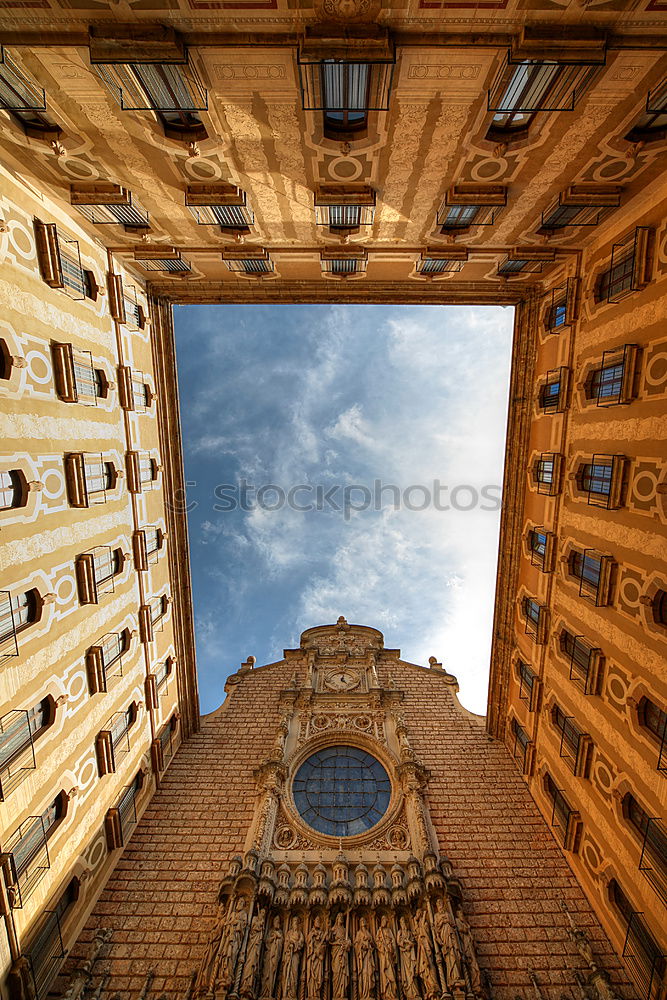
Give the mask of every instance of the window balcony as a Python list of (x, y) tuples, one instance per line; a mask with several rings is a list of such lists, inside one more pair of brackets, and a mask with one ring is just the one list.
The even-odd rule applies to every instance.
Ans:
[(528, 775), (532, 773), (534, 765), (535, 748), (526, 731), (521, 726), (516, 719), (512, 719), (511, 728), (513, 739), (512, 755), (520, 764), (521, 774)]
[(578, 850), (581, 837), (582, 825), (580, 813), (572, 808), (565, 797), (563, 790), (558, 788), (549, 774), (546, 774), (544, 784), (545, 791), (551, 804), (551, 813), (550, 824), (558, 841), (564, 850), (576, 852)]
[(648, 93), (646, 101), (645, 111), (638, 119), (630, 131), (625, 137), (626, 141), (634, 143), (644, 143), (661, 139), (667, 135), (667, 79)]
[(437, 223), (444, 235), (466, 231), (473, 226), (492, 226), (496, 220), (498, 210), (507, 205), (507, 188), (502, 185), (485, 185), (466, 183), (455, 185), (449, 189), (437, 216)]
[(133, 548), (135, 569), (140, 572), (148, 570), (150, 565), (156, 563), (164, 544), (165, 534), (161, 529), (155, 526), (148, 526), (133, 533)]
[(368, 258), (367, 251), (362, 248), (322, 250), (320, 254), (321, 271), (324, 275), (342, 278), (366, 273)]
[(620, 509), (624, 504), (624, 496), (627, 478), (628, 459), (622, 455), (594, 455), (590, 460), (580, 464), (576, 472), (569, 477), (574, 481), (578, 490), (585, 494), (589, 505), (609, 509)]
[(542, 572), (549, 572), (553, 569), (556, 547), (556, 537), (554, 533), (548, 531), (541, 527), (529, 530), (528, 537), (528, 545), (531, 561), (531, 565), (535, 566)]
[(556, 39), (550, 26), (526, 25), (518, 38), (514, 39), (487, 95), (487, 108), (494, 113), (494, 126), (502, 127), (512, 123), (512, 116), (532, 116), (538, 112), (571, 111), (605, 62), (606, 57), (604, 33), (589, 28), (587, 33), (562, 35)]
[(0, 801), (4, 801), (36, 767), (32, 727), (28, 711), (16, 709), (9, 712), (0, 718)]
[(560, 492), (562, 475), (563, 455), (556, 453), (543, 453), (533, 462), (532, 473), (532, 478), (539, 494), (553, 496)]
[(130, 730), (137, 718), (137, 707), (133, 702), (126, 711), (115, 713), (108, 722), (106, 727), (97, 734), (95, 744), (97, 763), (100, 777), (116, 771), (123, 756), (130, 751)]
[(557, 704), (552, 707), (551, 717), (553, 725), (560, 734), (559, 755), (576, 777), (588, 777), (592, 755), (593, 745), (591, 737), (579, 729), (572, 716), (567, 716)]
[(538, 404), (543, 413), (560, 413), (566, 411), (567, 405), (570, 377), (570, 369), (564, 366), (548, 372), (545, 380), (539, 388), (538, 397)]
[(71, 453), (66, 455), (64, 460), (65, 470), (65, 477), (69, 502), (71, 507), (84, 508), (105, 503), (107, 499), (107, 493), (115, 488), (118, 478), (118, 474), (111, 462), (104, 461), (103, 456), (86, 453)]
[(274, 272), (274, 264), (267, 250), (263, 248), (232, 249), (222, 253), (222, 258), (227, 268), (231, 272), (253, 277), (260, 277)]
[(115, 592), (115, 577), (121, 572), (125, 557), (120, 549), (113, 549), (109, 546), (98, 546), (93, 549), (78, 556), (76, 560), (76, 572), (80, 604), (99, 604), (102, 597)]
[(123, 110), (146, 110), (165, 113), (194, 112), (208, 109), (207, 93), (191, 63), (185, 45), (174, 29), (166, 26), (104, 25), (90, 27), (89, 32), (90, 63)]
[(583, 389), (587, 400), (594, 400), (598, 406), (607, 406), (630, 403), (636, 396), (635, 385), (639, 356), (639, 347), (633, 344), (627, 344), (604, 352), (600, 363), (590, 372), (585, 381), (578, 386)]
[(427, 277), (437, 277), (444, 274), (459, 273), (470, 256), (468, 250), (454, 247), (448, 248), (428, 248), (422, 252), (420, 259), (416, 265), (416, 272)]
[(47, 830), (42, 816), (29, 816), (5, 843), (4, 851), (0, 856), (0, 860), (12, 908), (22, 908), (25, 902), (50, 867), (50, 862), (47, 841)]
[(126, 231), (134, 232), (138, 229), (149, 229), (149, 214), (133, 198), (131, 191), (118, 185), (102, 181), (97, 181), (89, 184), (79, 183), (70, 185), (70, 199), (72, 206), (76, 207), (87, 220), (95, 225), (103, 225), (114, 224), (123, 226)]
[(307, 111), (321, 111), (328, 115), (364, 114), (373, 111), (388, 111), (395, 56), (394, 47), (386, 30), (372, 26), (355, 26), (349, 25), (345, 37), (335, 36), (324, 26), (308, 27), (298, 50), (298, 63), (303, 109)]
[(176, 274), (188, 274), (191, 270), (191, 263), (182, 257), (180, 250), (164, 245), (158, 247), (137, 248), (134, 252), (134, 259), (138, 262), (148, 271), (158, 271)]
[(552, 235), (569, 227), (596, 227), (614, 209), (620, 207), (621, 187), (616, 185), (573, 185), (559, 195), (558, 201), (542, 213), (541, 226), (538, 231), (541, 235)]
[(128, 487), (129, 492), (138, 494), (153, 489), (157, 482), (159, 473), (161, 469), (156, 460), (152, 458), (148, 452), (131, 451), (126, 454), (126, 463)]
[(52, 350), (55, 386), (58, 397), (65, 402), (73, 402), (96, 406), (98, 399), (107, 397), (110, 390), (115, 387), (109, 382), (103, 370), (95, 367), (91, 352), (77, 349), (67, 343), (52, 343)]
[(525, 623), (525, 633), (530, 636), (536, 644), (545, 644), (547, 637), (547, 623), (548, 611), (546, 606), (540, 604), (534, 598), (526, 597), (521, 602), (521, 608)]
[(29, 964), (37, 1000), (43, 1000), (48, 995), (62, 963), (66, 955), (62, 934), (61, 923), (63, 914), (59, 908), (45, 912), (38, 930), (27, 950), (26, 955)]
[(667, 981), (667, 957), (657, 945), (643, 920), (641, 912), (632, 912), (629, 917), (622, 954), (630, 975), (637, 988), (640, 1000), (663, 1000)]
[(131, 634), (127, 628), (121, 632), (112, 632), (105, 635), (94, 645), (87, 650), (86, 657), (86, 666), (90, 695), (107, 692), (110, 683), (115, 679), (123, 676), (123, 658), (129, 650), (131, 642)]
[(43, 280), (51, 287), (62, 290), (76, 301), (84, 300), (87, 296), (93, 298), (89, 277), (82, 267), (78, 241), (65, 236), (59, 232), (55, 224), (36, 221), (34, 225), (39, 266)]
[(564, 557), (569, 575), (579, 582), (579, 595), (598, 607), (608, 605), (611, 601), (616, 564), (612, 557), (592, 549), (581, 550), (573, 550), (568, 557)]
[(630, 294), (642, 290), (651, 281), (653, 268), (653, 258), (654, 230), (649, 227), (638, 227), (623, 240), (613, 246), (609, 267), (598, 278), (595, 285), (594, 297), (597, 302), (617, 303)]
[(558, 333), (563, 327), (571, 327), (578, 317), (579, 307), (579, 284), (578, 279), (571, 277), (564, 283), (552, 289), (544, 320), (545, 329), (549, 333)]
[(194, 217), (198, 225), (218, 225), (223, 233), (242, 235), (248, 234), (254, 223), (254, 215), (247, 203), (246, 193), (232, 184), (219, 183), (217, 184), (191, 184), (186, 188), (185, 203)]
[(108, 810), (105, 819), (105, 830), (108, 849), (112, 851), (126, 845), (138, 821), (136, 803), (139, 792), (143, 784), (143, 772), (140, 772), (131, 784), (124, 788), (115, 806)]
[(18, 65), (4, 46), (0, 45), (0, 108), (15, 112), (46, 111), (45, 93)]
[(322, 184), (316, 189), (314, 201), (316, 224), (329, 226), (332, 231), (342, 235), (355, 232), (362, 226), (372, 225), (374, 218), (376, 202), (376, 192), (368, 186), (361, 184)]
[(592, 646), (583, 635), (576, 635), (563, 628), (558, 639), (560, 649), (569, 663), (569, 679), (579, 687), (585, 695), (596, 695), (600, 693), (604, 663), (604, 656), (600, 648)]
[(519, 698), (526, 706), (527, 711), (532, 712), (538, 711), (541, 699), (542, 691), (542, 681), (529, 665), (521, 660), (517, 661), (517, 672), (519, 680)]
[(499, 277), (509, 279), (527, 274), (541, 273), (545, 264), (553, 262), (556, 258), (555, 251), (531, 247), (516, 247), (499, 263), (497, 273)]
[(118, 383), (120, 403), (123, 409), (139, 413), (145, 413), (148, 406), (152, 405), (153, 395), (145, 379), (144, 373), (126, 366), (118, 366)]
[(177, 740), (178, 718), (174, 714), (167, 723), (160, 731), (157, 737), (153, 742), (151, 752), (154, 773), (161, 773), (167, 766), (174, 754), (177, 747)]
[(142, 643), (147, 643), (153, 641), (156, 632), (163, 630), (166, 617), (170, 602), (170, 598), (165, 595), (161, 595), (150, 599), (147, 604), (140, 606), (139, 613), (140, 636)]

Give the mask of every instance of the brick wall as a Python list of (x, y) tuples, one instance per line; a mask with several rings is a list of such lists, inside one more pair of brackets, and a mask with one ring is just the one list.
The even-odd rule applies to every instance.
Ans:
[[(596, 952), (616, 983), (623, 981), (618, 962), (505, 747), (486, 736), (483, 719), (469, 715), (458, 706), (442, 674), (393, 661), (379, 677), (385, 684), (390, 669), (397, 687), (405, 692), (403, 711), (414, 749), (432, 773), (427, 799), (442, 851), (451, 858), (455, 874), (463, 880), (465, 904), (477, 943), (481, 968), (488, 970), (496, 1000), (513, 1000), (517, 994), (534, 998), (528, 971), (534, 970), (545, 998), (577, 997), (573, 970), (584, 966), (568, 935), (562, 901), (591, 937)], [(229, 860), (241, 851), (254, 808), (253, 769), (269, 754), (278, 722), (278, 693), (290, 683), (295, 666), (282, 663), (243, 674), (223, 708), (203, 720), (201, 731), (182, 746), (120, 860), (69, 959), (69, 969), (100, 926), (114, 929), (109, 956), (99, 962), (95, 972), (110, 971), (109, 993), (119, 992), (121, 1000), (137, 995), (149, 970), (156, 972), (150, 996), (184, 997), (203, 952), (215, 910), (217, 889)]]

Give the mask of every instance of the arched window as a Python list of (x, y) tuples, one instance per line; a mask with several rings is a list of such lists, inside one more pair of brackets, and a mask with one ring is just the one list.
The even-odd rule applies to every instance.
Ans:
[(639, 724), (649, 732), (661, 745), (665, 742), (667, 734), (667, 712), (661, 708), (647, 696), (641, 698), (638, 707), (638, 716)]
[(659, 589), (653, 598), (652, 605), (653, 618), (656, 624), (667, 626), (667, 591)]
[(326, 137), (339, 140), (359, 138), (367, 129), (367, 108), (369, 104), (370, 66), (365, 63), (344, 63), (326, 59), (320, 66), (324, 132)]

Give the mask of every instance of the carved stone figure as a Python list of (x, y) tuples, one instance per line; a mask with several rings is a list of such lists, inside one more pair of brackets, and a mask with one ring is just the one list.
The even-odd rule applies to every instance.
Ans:
[(380, 994), (383, 1000), (398, 1000), (398, 987), (395, 964), (396, 948), (396, 940), (388, 918), (385, 914), (381, 919), (380, 926), (376, 934), (376, 940), (378, 956)]
[(271, 928), (266, 936), (264, 959), (260, 995), (263, 999), (273, 997), (278, 967), (283, 948), (284, 935), (282, 929), (280, 916), (276, 915), (273, 919)]
[(301, 919), (297, 916), (293, 916), (289, 928), (285, 936), (281, 980), (283, 1000), (296, 1000), (298, 993), (300, 962), (301, 956), (305, 943), (305, 939), (301, 927)]
[(343, 914), (339, 912), (329, 936), (331, 951), (332, 995), (333, 1000), (346, 1000), (349, 986), (349, 951), (352, 943), (348, 935)]
[(416, 982), (416, 968), (415, 941), (405, 916), (401, 916), (397, 940), (400, 956), (401, 978), (404, 997), (408, 1000), (417, 1000), (419, 993)]
[(211, 981), (212, 992), (219, 985), (221, 991), (225, 991), (232, 984), (238, 955), (242, 944), (248, 917), (245, 898), (239, 898), (234, 911), (230, 915), (227, 928), (218, 953), (215, 971)]
[(448, 988), (450, 989), (463, 983), (464, 977), (461, 965), (460, 951), (453, 917), (449, 905), (440, 897), (435, 904), (434, 927), (437, 943), (441, 951)]
[(373, 940), (366, 918), (362, 916), (359, 928), (354, 939), (354, 949), (357, 974), (358, 1000), (369, 1000), (373, 993), (375, 969), (375, 960)]
[(318, 914), (315, 918), (307, 939), (306, 972), (306, 995), (309, 1000), (319, 1000), (323, 982), (327, 935), (322, 925), (322, 919)]
[(416, 917), (417, 963), (417, 974), (421, 980), (425, 996), (429, 1000), (439, 995), (439, 985), (433, 959), (433, 952), (429, 925), (426, 911), (422, 910)]
[(207, 945), (196, 981), (195, 988), (196, 993), (206, 992), (210, 987), (215, 961), (226, 926), (226, 906), (221, 906), (218, 911), (214, 925), (211, 931)]
[(481, 976), (476, 956), (474, 943), (469, 925), (462, 911), (459, 911), (456, 920), (463, 950), (471, 979), (471, 984), (473, 992), (477, 994), (481, 993)]
[(240, 992), (242, 996), (250, 997), (254, 995), (254, 985), (258, 969), (264, 932), (265, 916), (265, 910), (261, 909), (256, 914), (252, 920), (248, 937), (245, 960), (240, 985)]

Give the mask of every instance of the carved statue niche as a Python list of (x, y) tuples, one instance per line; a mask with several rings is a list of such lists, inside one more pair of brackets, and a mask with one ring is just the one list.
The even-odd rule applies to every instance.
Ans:
[(207, 945), (195, 984), (195, 995), (201, 995), (210, 991), (215, 962), (227, 922), (227, 901), (219, 907), (219, 908)]
[(219, 992), (223, 994), (233, 984), (237, 961), (244, 937), (249, 915), (248, 899), (241, 895), (236, 901), (235, 907), (230, 912), (225, 931), (215, 960), (210, 989), (211, 994)]
[(462, 967), (460, 948), (457, 935), (457, 930), (452, 912), (448, 901), (439, 896), (435, 902), (433, 924), (436, 943), (439, 948), (446, 981), (447, 988), (450, 992), (455, 988), (459, 989), (464, 987), (465, 983)]
[(440, 991), (434, 962), (431, 936), (427, 911), (423, 909), (417, 912), (415, 920), (417, 951), (417, 973), (421, 981), (426, 1000), (432, 1000), (439, 995)]
[(358, 1000), (370, 1000), (373, 993), (375, 977), (375, 949), (372, 935), (369, 929), (367, 917), (362, 916), (359, 923), (359, 927), (354, 937), (354, 950), (357, 984), (357, 994)]
[(349, 913), (345, 916), (339, 911), (329, 935), (331, 962), (332, 994), (332, 1000), (343, 1000), (347, 999), (350, 978), (349, 965), (349, 954), (352, 943), (348, 931)]
[(470, 927), (464, 914), (460, 907), (456, 917), (456, 922), (463, 952), (470, 977), (470, 985), (474, 994), (479, 995), (482, 988), (480, 970), (477, 961), (474, 943)]
[(248, 937), (242, 974), (240, 984), (240, 995), (244, 997), (253, 997), (255, 993), (255, 983), (259, 967), (265, 924), (266, 911), (259, 908), (251, 922)]

